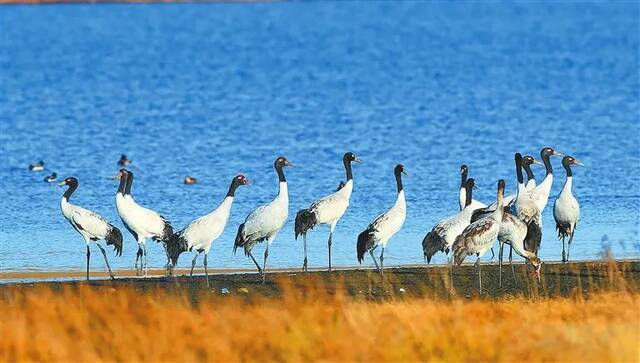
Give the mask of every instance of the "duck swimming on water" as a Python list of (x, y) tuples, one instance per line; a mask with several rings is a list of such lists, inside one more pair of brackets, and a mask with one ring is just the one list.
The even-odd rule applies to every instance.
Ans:
[(128, 165), (132, 163), (132, 160), (128, 159), (126, 155), (125, 154), (121, 154), (120, 158), (118, 161), (118, 166), (119, 166), (123, 167)]
[(44, 161), (41, 160), (36, 163), (32, 164), (29, 165), (29, 170), (32, 171), (40, 171), (44, 170)]
[(57, 173), (53, 172), (52, 174), (47, 176), (44, 178), (44, 182), (46, 182), (51, 183), (56, 181), (57, 177)]
[(190, 176), (186, 176), (184, 179), (184, 184), (189, 185), (197, 184), (198, 181), (197, 178)]

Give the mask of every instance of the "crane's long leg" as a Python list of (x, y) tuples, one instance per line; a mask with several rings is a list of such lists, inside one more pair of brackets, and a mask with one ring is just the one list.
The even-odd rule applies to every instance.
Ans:
[(384, 254), (384, 247), (383, 245), (382, 250), (380, 256), (380, 274), (383, 275), (383, 271), (384, 267), (383, 268)]
[(509, 261), (510, 265), (512, 272), (512, 273), (514, 280), (515, 285), (518, 286), (518, 284), (517, 280), (513, 263), (513, 258), (512, 254), (513, 252), (513, 248), (510, 244)]
[(194, 257), (192, 261), (192, 265), (190, 273), (190, 279), (193, 275), (193, 273), (196, 262), (197, 259), (200, 254), (201, 253), (197, 252)]
[(204, 267), (206, 279), (207, 287), (210, 287), (209, 280), (208, 270), (207, 265), (207, 261), (208, 253), (205, 253), (204, 258)]
[(97, 245), (100, 249), (102, 253), (107, 267), (110, 275), (111, 280), (115, 280), (114, 276), (111, 269), (107, 258), (106, 253), (104, 249), (100, 244), (96, 242)]
[(249, 251), (248, 254), (251, 258), (255, 264), (257, 268), (260, 275), (262, 275), (262, 269), (260, 265), (259, 265), (257, 261), (254, 257), (251, 251)]
[(307, 248), (306, 233), (304, 233), (303, 236), (304, 257), (304, 258), (302, 270), (303, 272), (307, 272), (307, 266), (308, 262), (307, 255)]
[(147, 276), (148, 274), (148, 259), (146, 243), (144, 244), (143, 245), (144, 263), (144, 276)]
[(86, 278), (88, 282), (89, 280), (89, 271), (90, 255), (90, 251), (89, 246), (87, 243), (86, 258)]
[(449, 256), (448, 257), (448, 265), (450, 274), (450, 278), (452, 289), (453, 287), (453, 252), (451, 251)]
[(563, 249), (562, 254), (562, 263), (568, 262), (567, 261), (567, 260), (565, 256), (565, 237), (563, 234), (562, 236)]
[[(142, 248), (140, 244), (138, 244), (138, 250), (136, 256), (135, 268), (136, 270), (137, 275), (140, 276), (141, 274), (143, 260), (142, 262), (143, 251)], [(138, 268), (138, 260), (140, 260), (140, 268)]]
[(572, 230), (570, 235), (569, 238), (567, 252), (567, 262), (569, 261), (570, 249), (574, 234), (575, 230), (575, 225), (573, 230)]
[(491, 254), (492, 252), (491, 260), (493, 260), (495, 256), (495, 254), (492, 246), (491, 249)]
[(371, 249), (370, 251), (369, 249), (369, 252), (375, 264), (377, 271), (379, 272), (381, 271), (376, 259), (373, 252), (374, 250), (375, 249)]
[(331, 255), (332, 237), (333, 231), (331, 231), (329, 236), (328, 243), (328, 260), (329, 266), (328, 271), (330, 272), (332, 271), (331, 260)]
[(266, 274), (267, 260), (269, 253), (269, 241), (267, 241), (267, 246), (264, 253), (264, 259), (262, 271), (262, 283), (266, 282), (265, 281)]
[(479, 282), (479, 289), (480, 295), (482, 292), (481, 273), (480, 264), (480, 258), (479, 255), (475, 264), (477, 268), (478, 272)]
[(502, 269), (503, 251), (504, 243), (501, 241), (499, 241), (499, 265), (499, 286), (501, 289), (502, 285)]

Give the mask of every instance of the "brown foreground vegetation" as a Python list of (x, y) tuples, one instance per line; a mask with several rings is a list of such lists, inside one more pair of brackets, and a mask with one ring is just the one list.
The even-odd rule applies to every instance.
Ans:
[(286, 278), (277, 279), (278, 294), (252, 295), (249, 299), (238, 294), (222, 294), (205, 289), (147, 287), (142, 290), (128, 285), (88, 284), (9, 286), (0, 290), (0, 361), (380, 361), (473, 360), (496, 361), (637, 361), (640, 357), (640, 295), (637, 288), (627, 283), (618, 270), (612, 268), (607, 278), (610, 283), (588, 293), (580, 291), (567, 297), (527, 293), (496, 297), (470, 298), (459, 295), (446, 297), (442, 294), (405, 295), (392, 293), (381, 298), (364, 294), (354, 294), (346, 283), (333, 283), (329, 289), (325, 280), (311, 276), (302, 284)]

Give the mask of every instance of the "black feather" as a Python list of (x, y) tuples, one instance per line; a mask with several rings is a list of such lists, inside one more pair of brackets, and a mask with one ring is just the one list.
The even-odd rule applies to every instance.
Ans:
[[(477, 222), (476, 221), (488, 216), (495, 211), (495, 209), (491, 209), (488, 207), (484, 207), (486, 208), (480, 208), (473, 210), (470, 222), (471, 223)], [(509, 206), (504, 206), (502, 211), (506, 214), (511, 214), (511, 210)]]
[(556, 228), (558, 235), (558, 239), (561, 239), (572, 236), (570, 223), (560, 223), (556, 222)]
[(171, 236), (165, 240), (166, 245), (166, 249), (167, 255), (173, 266), (176, 266), (179, 256), (183, 252), (187, 251), (188, 247), (188, 244), (185, 238), (184, 239), (183, 230), (171, 235)]
[(357, 259), (360, 264), (364, 259), (364, 254), (373, 248), (375, 240), (374, 239), (375, 235), (374, 234), (375, 230), (371, 229), (368, 229), (359, 234), (357, 241)]
[(428, 264), (429, 263), (433, 255), (439, 251), (445, 252), (446, 246), (446, 242), (444, 238), (436, 233), (436, 232), (432, 230), (425, 236), (422, 242), (423, 252)]
[(235, 255), (237, 248), (240, 247), (244, 246), (245, 242), (246, 242), (243, 238), (242, 236), (245, 224), (243, 223), (239, 225), (237, 233), (235, 239), (233, 251), (234, 255)]
[(110, 224), (109, 225), (109, 229), (105, 237), (105, 242), (106, 240), (107, 245), (113, 245), (116, 256), (121, 256), (123, 247), (123, 238), (122, 234), (118, 228)]
[(313, 229), (317, 223), (317, 218), (316, 214), (312, 211), (308, 209), (302, 209), (296, 214), (294, 231), (295, 233), (295, 239), (297, 240), (298, 236), (301, 235), (306, 234), (308, 231)]
[(526, 251), (533, 253), (537, 255), (539, 249), (541, 244), (542, 232), (540, 227), (533, 219), (527, 224), (527, 233), (524, 240), (524, 247)]

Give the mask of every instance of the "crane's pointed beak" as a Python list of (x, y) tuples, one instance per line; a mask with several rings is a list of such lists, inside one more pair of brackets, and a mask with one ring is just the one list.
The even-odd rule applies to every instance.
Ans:
[(579, 160), (575, 159), (574, 162), (574, 164), (580, 166), (584, 166), (584, 163)]
[(287, 161), (285, 165), (285, 166), (292, 167), (296, 167), (296, 165), (288, 161)]
[(362, 163), (363, 162), (360, 158), (356, 157), (354, 160), (354, 162), (358, 163)]
[(566, 155), (562, 153), (554, 150), (553, 154), (552, 155), (556, 156), (563, 157)]
[(58, 186), (62, 187), (66, 186), (66, 182), (65, 181), (61, 181), (63, 182), (58, 183)]
[(534, 159), (532, 163), (533, 164), (540, 165), (544, 165), (543, 163), (535, 159)]

